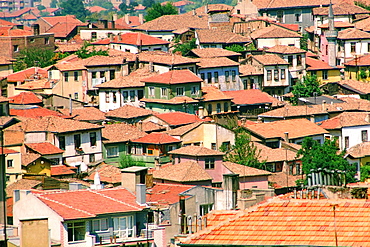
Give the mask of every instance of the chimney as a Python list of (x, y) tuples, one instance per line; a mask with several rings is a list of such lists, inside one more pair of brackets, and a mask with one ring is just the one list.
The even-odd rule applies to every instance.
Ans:
[(142, 205), (146, 204), (146, 185), (144, 184), (136, 184), (136, 200), (138, 204)]
[(115, 23), (116, 22), (118, 18), (117, 14), (113, 14), (112, 19)]
[(39, 24), (32, 24), (31, 27), (32, 27), (33, 35), (35, 36), (40, 35), (40, 33)]
[(192, 10), (192, 15), (196, 15), (196, 12), (194, 8)]
[(236, 209), (237, 205), (237, 192), (239, 189), (239, 174), (223, 174), (223, 187), (226, 199), (226, 210), (232, 209)]
[(82, 185), (81, 183), (73, 182), (71, 183), (69, 183), (69, 190), (80, 190), (82, 189)]
[(122, 177), (121, 184), (122, 186), (132, 192), (136, 192), (136, 184), (145, 184), (146, 182), (146, 177), (148, 169), (148, 167), (143, 167), (133, 166), (121, 170)]
[(110, 21), (111, 25), (111, 29), (115, 29), (115, 22), (114, 21)]
[(125, 18), (125, 22), (128, 26), (130, 23), (130, 19), (129, 21), (130, 17), (130, 14), (127, 14), (123, 17)]
[(143, 126), (143, 121), (141, 120), (139, 121), (138, 122), (138, 127), (140, 131), (143, 131), (142, 124)]
[(322, 102), (322, 111), (326, 111), (327, 110), (326, 107), (326, 102), (324, 99)]
[(289, 132), (285, 132), (284, 135), (284, 140), (285, 142), (289, 142)]
[(208, 5), (207, 3), (204, 7), (204, 11), (206, 15), (208, 12)]
[(141, 13), (138, 15), (139, 19), (139, 23), (141, 24), (145, 23), (144, 22), (143, 14)]

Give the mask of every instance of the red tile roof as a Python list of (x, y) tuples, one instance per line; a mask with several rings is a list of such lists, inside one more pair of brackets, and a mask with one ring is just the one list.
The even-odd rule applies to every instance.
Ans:
[(346, 150), (348, 154), (355, 158), (361, 158), (370, 156), (370, 143), (368, 140), (367, 142), (363, 142), (356, 145)]
[(251, 167), (234, 163), (232, 162), (223, 162), (223, 166), (224, 166), (234, 174), (239, 174), (239, 177), (246, 177), (263, 176), (267, 176), (271, 175), (271, 173), (267, 171)]
[(139, 211), (143, 210), (144, 207), (137, 205), (135, 196), (127, 190), (123, 188), (114, 188), (112, 189), (90, 190), (81, 190), (62, 192), (54, 192), (39, 194), (33, 194), (39, 199), (48, 206), (65, 220), (88, 218), (95, 217), (99, 215), (113, 214)]
[(209, 57), (224, 57), (235, 56), (239, 56), (242, 54), (224, 49), (218, 48), (204, 48), (202, 49), (192, 49), (191, 51), (196, 55), (199, 57), (204, 57), (202, 58)]
[(203, 121), (197, 116), (192, 114), (180, 112), (171, 112), (167, 113), (163, 113), (154, 115), (167, 123), (171, 126), (177, 126)]
[(117, 24), (123, 27), (125, 28), (123, 29), (128, 29), (135, 26), (141, 25), (140, 21), (138, 16), (129, 16), (129, 24), (126, 23), (125, 16), (123, 16), (123, 17), (116, 20), (115, 24), (117, 25)]
[(42, 103), (42, 100), (37, 97), (33, 92), (21, 92), (20, 94), (10, 97), (9, 97), (11, 105), (12, 104), (38, 104)]
[[(18, 153), (20, 152), (7, 148), (3, 148), (4, 154), (7, 154)], [(0, 154), (2, 154), (2, 150), (0, 148)]]
[(206, 43), (204, 44), (212, 43), (233, 44), (242, 44), (240, 45), (246, 44), (251, 42), (251, 39), (245, 36), (244, 36), (227, 31), (223, 31), (216, 29), (198, 29), (200, 30), (196, 30), (197, 38), (200, 43)]
[(27, 79), (35, 79), (36, 76), (37, 78), (40, 76), (42, 77), (40, 78), (45, 78), (49, 75), (48, 74), (47, 70), (37, 67), (33, 67), (26, 69), (12, 74), (8, 76), (7, 77), (7, 81), (10, 82), (23, 82)]
[(18, 116), (32, 118), (36, 118), (49, 116), (62, 117), (62, 118), (66, 116), (58, 112), (45, 108), (38, 106), (32, 106), (31, 108), (21, 109), (12, 109), (12, 107), (9, 111), (11, 116)]
[(156, 114), (155, 113), (155, 112), (148, 109), (146, 109), (129, 105), (125, 105), (121, 107), (114, 110), (109, 111), (105, 114), (107, 118), (113, 118), (130, 119), (135, 118), (148, 116)]
[(250, 89), (248, 90), (224, 91), (224, 92), (227, 96), (228, 95), (233, 98), (232, 102), (235, 104), (240, 105), (250, 105), (269, 104), (274, 104), (272, 103), (279, 104), (283, 102), (280, 102), (275, 98), (264, 92), (258, 89)]
[(181, 141), (169, 135), (164, 133), (153, 132), (149, 134), (137, 139), (131, 140), (131, 142), (136, 143), (156, 144), (160, 145), (161, 144), (166, 144), (177, 143), (181, 142)]
[(341, 68), (337, 68), (329, 66), (329, 64), (323, 61), (309, 57), (306, 57), (306, 63), (308, 72), (309, 71), (322, 70), (339, 69)]
[(225, 153), (210, 149), (205, 147), (197, 146), (187, 146), (174, 150), (170, 151), (169, 154), (177, 154), (193, 156), (223, 156)]
[(162, 39), (158, 38), (139, 32), (133, 32), (131, 33), (126, 33), (119, 36), (115, 36), (113, 41), (109, 42), (111, 43), (122, 44), (127, 44), (134, 45), (138, 46), (143, 45), (147, 46), (152, 45), (164, 45), (169, 44), (171, 43)]
[[(83, 121), (93, 121), (91, 122), (98, 121), (102, 121), (106, 119), (105, 114), (105, 113), (94, 107), (86, 107), (82, 108), (78, 108), (72, 109), (72, 117), (74, 120)], [(69, 116), (70, 112), (70, 109), (61, 109), (58, 111), (67, 116)]]
[[(332, 8), (334, 16), (338, 16), (342, 15), (343, 16), (359, 14), (369, 14), (370, 12), (370, 11), (367, 10), (359, 6), (358, 6), (344, 2), (343, 2), (339, 4), (338, 3), (333, 5)], [(328, 16), (329, 12), (329, 7), (320, 7), (316, 8), (313, 8), (312, 11), (313, 15), (322, 16)]]
[(62, 150), (52, 144), (47, 142), (42, 142), (44, 143), (26, 143), (25, 145), (30, 149), (42, 155), (57, 154), (63, 153), (65, 151), (63, 150)]
[(147, 62), (149, 63), (151, 62), (160, 64), (171, 65), (171, 66), (189, 64), (193, 64), (195, 65), (198, 61), (199, 63), (199, 59), (190, 58), (175, 54), (167, 52), (159, 51), (146, 51), (139, 53), (139, 61), (143, 62)]
[(153, 178), (157, 179), (161, 179), (170, 181), (181, 182), (209, 181), (213, 178), (197, 163), (193, 161), (182, 162), (177, 164), (164, 167), (159, 170), (153, 170)]
[(83, 23), (74, 16), (72, 15), (65, 15), (67, 16), (62, 16), (44, 17), (39, 18), (42, 19), (46, 21), (51, 26), (57, 25), (55, 24), (62, 22), (72, 23), (81, 24)]
[(52, 166), (51, 167), (51, 176), (71, 175), (77, 174), (76, 173), (77, 168), (66, 165), (54, 165)]
[[(337, 28), (350, 28), (354, 27), (354, 24), (346, 22), (340, 21), (334, 21), (334, 27)], [(319, 28), (327, 29), (328, 27), (328, 23), (327, 23), (320, 25)], [(313, 27), (314, 29), (314, 26)]]
[(100, 181), (106, 183), (115, 184), (120, 183), (122, 182), (122, 178), (121, 169), (112, 165), (106, 164), (103, 163), (94, 170), (86, 179), (92, 181), (94, 181), (95, 175), (97, 171), (99, 173)]
[(183, 28), (208, 28), (208, 17), (200, 17), (192, 15), (165, 15), (145, 23), (134, 28), (135, 29), (139, 30), (160, 31), (172, 31)]
[(54, 80), (44, 79), (40, 79), (42, 80), (37, 80), (26, 82), (25, 83), (15, 87), (17, 88), (15, 89), (26, 90), (38, 90), (47, 89), (51, 89), (53, 88), (53, 84), (55, 84), (60, 80)]
[(28, 36), (32, 35), (32, 32), (28, 30), (21, 29), (17, 29), (9, 26), (4, 26), (6, 27), (0, 27), (0, 36)]
[(233, 97), (227, 94), (214, 86), (204, 86), (203, 88), (202, 86), (203, 97), (202, 95), (203, 99), (204, 102), (215, 101), (226, 100), (228, 101), (233, 99)]
[(213, 57), (209, 58), (199, 58), (199, 63), (196, 64), (201, 68), (209, 68), (222, 67), (239, 66), (239, 63), (232, 60), (226, 57)]
[(111, 124), (103, 125), (106, 127), (102, 129), (103, 142), (106, 143), (110, 143), (127, 142), (131, 140), (134, 140), (147, 135), (145, 131), (140, 131), (138, 127), (124, 123), (113, 123), (115, 124)]
[(278, 26), (273, 25), (271, 26), (259, 29), (251, 33), (251, 37), (252, 39), (271, 38), (301, 38), (302, 36), (295, 32), (282, 27), (278, 27)]
[(355, 28), (349, 28), (338, 32), (338, 39), (345, 40), (363, 39), (370, 39), (370, 34), (364, 31), (359, 30)]
[(77, 23), (63, 22), (58, 22), (57, 24), (53, 25), (50, 29), (46, 30), (46, 33), (53, 33), (55, 38), (67, 38), (71, 33), (74, 30), (79, 26), (86, 26), (86, 24), (80, 23), (82, 24)]
[(93, 12), (91, 13), (105, 11), (108, 10), (104, 8), (99, 6), (94, 6), (86, 8), (91, 12)]
[(370, 54), (365, 55), (361, 56), (360, 56), (350, 61), (345, 63), (346, 66), (369, 66), (370, 64)]
[(171, 70), (171, 71), (145, 78), (140, 81), (144, 82), (149, 83), (172, 84), (195, 83), (202, 83), (200, 82), (204, 81), (195, 74), (189, 70)]
[(306, 51), (301, 49), (294, 46), (280, 45), (276, 45), (266, 50), (267, 52), (283, 54), (293, 54), (306, 53)]
[(146, 198), (147, 202), (152, 202), (149, 204), (154, 205), (170, 205), (179, 202), (179, 196), (195, 186), (187, 185), (161, 183), (157, 183), (151, 188), (147, 190)]
[[(337, 235), (337, 246), (370, 246), (368, 238), (364, 237), (370, 229), (370, 225), (368, 219), (370, 213), (369, 202), (362, 200), (349, 199), (327, 200), (285, 199), (275, 198), (267, 202), (243, 211), (217, 225), (210, 223), (212, 226), (203, 231), (190, 236), (182, 242), (189, 245), (226, 246), (232, 245), (269, 246), (336, 246), (335, 232)], [(333, 207), (335, 204), (335, 218)]]
[(151, 99), (143, 98), (139, 101), (144, 102), (149, 102), (161, 104), (172, 104), (170, 105), (189, 103), (187, 104), (194, 103), (198, 103), (199, 101), (187, 96), (177, 96), (168, 100), (166, 99)]
[(370, 113), (366, 112), (343, 112), (337, 116), (323, 121), (317, 124), (321, 127), (328, 130), (337, 129), (342, 129), (343, 127), (360, 126), (370, 126)]
[(256, 60), (263, 65), (288, 65), (289, 63), (282, 58), (276, 54), (265, 54), (263, 55), (254, 55), (252, 58)]

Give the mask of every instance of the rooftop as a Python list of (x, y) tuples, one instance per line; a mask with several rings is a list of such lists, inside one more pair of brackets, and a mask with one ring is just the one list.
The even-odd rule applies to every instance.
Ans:
[(205, 147), (197, 146), (185, 146), (178, 149), (170, 151), (169, 154), (177, 154), (193, 156), (213, 156), (218, 155), (216, 156), (224, 155), (225, 153), (210, 149)]
[(220, 57), (239, 56), (242, 54), (224, 49), (218, 48), (204, 48), (202, 49), (192, 49), (191, 51), (197, 56), (201, 58)]
[(128, 141), (137, 139), (146, 135), (148, 135), (143, 131), (141, 131), (135, 126), (124, 123), (113, 123), (115, 124), (110, 124), (104, 125), (104, 127), (102, 130), (103, 143), (113, 143), (126, 142)]
[(212, 177), (197, 163), (193, 161), (182, 162), (177, 164), (164, 167), (159, 170), (153, 170), (153, 179), (160, 179), (178, 182), (189, 182), (204, 181), (208, 181), (212, 180)]
[(253, 58), (263, 65), (289, 65), (289, 63), (279, 56), (275, 54), (265, 54), (263, 55), (255, 55), (251, 58)]
[(107, 118), (112, 118), (131, 119), (141, 117), (149, 116), (154, 114), (156, 112), (154, 112), (150, 110), (138, 107), (132, 106), (127, 104), (123, 106), (114, 110), (109, 111), (105, 114)]
[(269, 104), (276, 105), (284, 103), (266, 93), (258, 89), (249, 89), (247, 90), (226, 91), (223, 92), (228, 96), (233, 97), (232, 102), (237, 105), (254, 105)]
[(59, 154), (63, 153), (65, 151), (48, 142), (43, 142), (41, 143), (26, 143), (25, 145), (30, 149), (42, 155)]
[(245, 36), (244, 36), (227, 31), (223, 31), (216, 29), (210, 29), (206, 28), (208, 29), (202, 29), (196, 30), (197, 36), (200, 43), (208, 44), (209, 43), (215, 43), (234, 44), (238, 44), (236, 43), (243, 44), (250, 43), (251, 39)]
[(239, 63), (232, 60), (226, 57), (225, 57), (219, 56), (221, 57), (215, 57), (199, 58), (199, 63), (196, 64), (199, 65), (200, 68), (209, 68), (222, 67), (239, 66)]
[(278, 45), (272, 47), (267, 49), (266, 52), (276, 53), (283, 54), (293, 54), (306, 53), (306, 51), (302, 49), (298, 48), (294, 46)]
[(187, 28), (208, 28), (208, 17), (200, 17), (192, 15), (165, 15), (145, 23), (134, 28), (135, 29), (139, 30), (156, 31), (173, 31), (182, 28), (186, 27)]
[(178, 126), (203, 121), (197, 116), (192, 114), (181, 112), (171, 112), (167, 113), (163, 113), (157, 114), (155, 116), (160, 119), (162, 120), (171, 126)]
[(251, 38), (254, 39), (273, 38), (299, 38), (303, 37), (296, 32), (289, 30), (285, 28), (274, 25), (271, 26), (259, 29), (251, 33)]
[(181, 142), (181, 141), (165, 133), (152, 132), (152, 133), (146, 135), (137, 139), (130, 140), (132, 141), (130, 142), (137, 143), (156, 144), (159, 145), (168, 144), (172, 144)]
[(15, 104), (38, 104), (42, 103), (42, 100), (37, 97), (33, 92), (21, 92), (20, 94), (10, 97), (9, 96), (10, 102), (10, 103)]
[(204, 102), (214, 101), (227, 100), (231, 100), (234, 98), (223, 91), (222, 91), (214, 86), (206, 86), (202, 87), (203, 96), (202, 97)]
[(200, 82), (204, 81), (195, 74), (189, 70), (172, 70), (161, 74), (148, 77), (141, 80), (141, 82), (150, 83), (171, 84), (195, 83), (202, 83)]
[(369, 125), (370, 127), (370, 114), (367, 112), (344, 112), (332, 118), (323, 121), (317, 124), (321, 127), (328, 130), (337, 129), (341, 129), (344, 127), (358, 126)]

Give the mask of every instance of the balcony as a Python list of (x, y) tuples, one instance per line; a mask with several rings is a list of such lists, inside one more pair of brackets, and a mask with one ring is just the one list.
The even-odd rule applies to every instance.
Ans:
[(94, 87), (105, 82), (106, 80), (106, 78), (104, 77), (102, 78), (93, 78), (92, 81), (92, 87)]

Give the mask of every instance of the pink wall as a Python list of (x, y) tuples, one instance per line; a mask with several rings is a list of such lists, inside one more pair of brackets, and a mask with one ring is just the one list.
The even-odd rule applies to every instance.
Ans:
[(327, 51), (328, 43), (328, 42), (325, 36), (323, 34), (319, 36), (320, 40), (320, 48), (321, 60), (322, 60), (327, 63), (328, 63), (328, 55), (326, 55), (330, 52)]
[(258, 186), (254, 188), (263, 189), (268, 189), (268, 176), (255, 176), (251, 177), (246, 177), (240, 178), (240, 189), (250, 189), (254, 187), (252, 186)]

